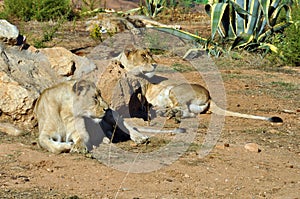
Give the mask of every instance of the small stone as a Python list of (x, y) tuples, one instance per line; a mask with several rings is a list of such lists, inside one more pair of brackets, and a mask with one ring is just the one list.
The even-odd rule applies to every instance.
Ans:
[(49, 168), (45, 169), (49, 172), (53, 172), (53, 169)]
[(225, 146), (220, 144), (218, 144), (214, 147), (217, 149), (225, 149)]
[(129, 144), (131, 145), (129, 146), (133, 147), (137, 147), (139, 145), (137, 143), (133, 142)]
[(187, 178), (191, 177), (187, 174), (184, 174), (185, 179), (186, 178)]
[(261, 149), (259, 149), (259, 145), (255, 143), (248, 143), (243, 147), (247, 150), (253, 152), (261, 152)]
[(173, 180), (169, 178), (165, 180), (168, 182), (173, 182)]

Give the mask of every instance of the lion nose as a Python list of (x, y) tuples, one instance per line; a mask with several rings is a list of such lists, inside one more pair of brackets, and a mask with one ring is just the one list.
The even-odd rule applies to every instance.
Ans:
[(104, 107), (103, 110), (106, 111), (108, 110), (108, 107)]
[(152, 65), (155, 69), (157, 67), (157, 63), (152, 63)]
[(104, 103), (103, 108), (104, 111), (107, 111), (109, 108), (108, 104), (106, 103)]

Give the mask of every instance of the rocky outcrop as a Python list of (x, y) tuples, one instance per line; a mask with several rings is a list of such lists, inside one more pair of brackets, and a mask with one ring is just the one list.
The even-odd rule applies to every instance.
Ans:
[(18, 43), (18, 38), (25, 38), (20, 36), (17, 28), (6, 21), (1, 20), (0, 37), (0, 117), (0, 121), (7, 121), (15, 124), (21, 128), (29, 130), (35, 125), (33, 113), (34, 102), (43, 90), (62, 81), (81, 78), (90, 72), (96, 69), (96, 65), (91, 61), (84, 57), (80, 57), (63, 48), (36, 49), (32, 47), (20, 48), (20, 45), (24, 45), (24, 40), (20, 43)]

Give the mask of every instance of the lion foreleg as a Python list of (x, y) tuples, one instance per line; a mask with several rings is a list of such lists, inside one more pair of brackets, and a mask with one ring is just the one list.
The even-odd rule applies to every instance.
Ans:
[(123, 120), (119, 123), (118, 124), (118, 125), (121, 129), (120, 125), (125, 127), (129, 132), (130, 137), (135, 143), (140, 144), (147, 142), (149, 139), (149, 137), (145, 135), (142, 134), (136, 130), (137, 129), (133, 127), (126, 122), (122, 119)]
[(68, 152), (71, 150), (73, 143), (71, 142), (62, 142), (62, 138), (60, 134), (57, 133), (55, 136), (50, 136), (50, 134), (46, 131), (41, 131), (39, 137), (39, 143), (41, 147), (46, 149), (50, 152), (55, 153), (59, 153)]
[(66, 141), (70, 141), (74, 143), (73, 144), (70, 152), (85, 153), (89, 152), (88, 151), (88, 149), (87, 145), (89, 141), (89, 134), (86, 129), (85, 127), (85, 123), (83, 118), (77, 118), (67, 123), (67, 136)]
[(119, 128), (126, 133), (130, 135), (130, 139), (134, 141), (135, 143), (139, 144), (147, 142), (149, 139), (149, 137), (142, 134), (136, 130), (137, 129), (133, 127), (126, 122), (124, 120), (122, 117), (120, 117), (118, 113), (112, 110), (111, 109), (111, 113), (118, 127)]

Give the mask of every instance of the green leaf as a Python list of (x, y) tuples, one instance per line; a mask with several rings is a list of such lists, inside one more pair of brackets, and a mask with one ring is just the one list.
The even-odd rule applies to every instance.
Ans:
[(243, 47), (247, 45), (248, 44), (253, 41), (254, 37), (253, 35), (244, 33), (242, 34), (241, 34), (238, 36), (237, 37), (233, 43), (231, 47), (231, 49), (236, 48)]
[(270, 20), (270, 25), (273, 26), (276, 24), (276, 21), (279, 15), (283, 8), (286, 12), (286, 20), (287, 22), (292, 21), (291, 12), (291, 7), (285, 4), (283, 4), (279, 6), (275, 9), (274, 10), (271, 15)]
[(185, 31), (172, 28), (164, 27), (151, 27), (151, 28), (161, 31), (166, 32), (181, 38), (184, 39), (196, 41), (200, 43), (206, 43), (208, 42), (207, 39), (200, 37), (199, 36)]
[(249, 6), (248, 12), (252, 15), (248, 17), (248, 21), (247, 26), (245, 32), (245, 33), (249, 34), (253, 34), (254, 32), (257, 28), (257, 21), (260, 14), (260, 10), (259, 1), (257, 0), (251, 0), (251, 4)]
[[(211, 38), (213, 39), (219, 27), (224, 13), (226, 8), (228, 5), (228, 3), (215, 3), (217, 4), (213, 4), (211, 10), (211, 27), (212, 31), (211, 29)], [(220, 34), (223, 34), (220, 36), (224, 37), (225, 35), (225, 34), (221, 32)]]
[[(236, 34), (238, 35), (244, 32), (246, 27), (246, 21), (248, 14), (247, 14), (236, 12), (237, 13), (236, 18)], [(247, 0), (236, 0), (236, 4), (240, 5), (241, 8), (246, 11)], [(246, 13), (248, 13), (247, 11)]]
[(231, 1), (232, 6), (233, 4), (234, 9), (237, 13), (238, 14), (242, 16), (247, 16), (248, 14), (251, 15), (251, 13), (249, 13), (244, 7), (243, 9), (244, 5), (247, 5), (246, 2), (243, 2), (248, 0), (240, 0), (236, 2), (240, 2), (240, 5), (237, 3), (233, 1)]
[(263, 13), (266, 21), (269, 27), (270, 25), (269, 16), (270, 0), (258, 0), (262, 8)]
[(261, 43), (259, 47), (257, 48), (262, 49), (268, 49), (277, 54), (279, 53), (277, 52), (279, 52), (277, 47), (269, 43)]
[(152, 0), (148, 1), (150, 0), (145, 0), (146, 9), (149, 16), (152, 16), (152, 7), (151, 9)]
[(268, 30), (259, 36), (257, 40), (259, 42), (263, 42), (261, 41), (265, 40), (265, 38), (272, 34), (272, 33), (277, 32), (281, 30), (282, 30), (294, 22), (291, 21), (289, 22), (283, 22), (276, 25), (272, 28)]

